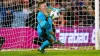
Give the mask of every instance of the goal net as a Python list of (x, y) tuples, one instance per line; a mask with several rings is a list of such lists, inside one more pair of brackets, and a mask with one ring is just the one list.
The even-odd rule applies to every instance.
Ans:
[[(95, 49), (95, 0), (44, 0), (48, 3), (46, 4), (49, 5), (55, 8), (59, 8), (61, 11), (60, 17), (54, 20), (53, 21), (53, 28), (55, 31), (55, 35), (58, 41), (59, 39), (59, 41), (64, 44), (55, 44), (49, 47), (49, 48), (72, 49), (86, 49), (84, 50), (91, 49)], [(36, 18), (38, 10), (37, 7), (37, 0), (0, 0), (0, 36), (4, 38), (5, 38), (5, 42), (2, 44), (1, 48), (4, 49), (34, 49), (39, 47), (39, 45), (32, 43), (35, 41), (38, 36), (36, 26), (37, 28), (37, 22)]]

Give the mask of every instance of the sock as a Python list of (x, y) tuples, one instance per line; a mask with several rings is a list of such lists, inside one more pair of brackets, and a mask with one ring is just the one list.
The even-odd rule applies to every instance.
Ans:
[(40, 45), (40, 50), (43, 50), (50, 45), (50, 43), (47, 39), (46, 42), (45, 40), (41, 46)]

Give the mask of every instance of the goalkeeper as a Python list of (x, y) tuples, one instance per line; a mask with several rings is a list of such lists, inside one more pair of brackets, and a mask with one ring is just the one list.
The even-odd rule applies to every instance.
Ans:
[[(45, 53), (44, 49), (49, 46), (49, 45), (54, 43), (56, 40), (54, 33), (52, 29), (52, 20), (50, 16), (49, 15), (48, 11), (47, 10), (47, 6), (45, 2), (43, 1), (44, 2), (40, 2), (38, 3), (39, 11), (37, 15), (37, 22), (38, 20), (37, 30), (39, 37), (41, 40), (45, 40), (42, 44), (38, 50), (39, 51), (42, 53)], [(46, 35), (48, 37), (43, 37)]]

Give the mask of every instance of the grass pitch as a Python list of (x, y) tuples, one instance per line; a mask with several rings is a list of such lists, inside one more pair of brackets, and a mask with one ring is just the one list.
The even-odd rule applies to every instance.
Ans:
[(45, 50), (48, 52), (44, 54), (37, 51), (38, 50), (34, 50), (32, 51), (0, 51), (0, 56), (100, 56), (100, 50)]

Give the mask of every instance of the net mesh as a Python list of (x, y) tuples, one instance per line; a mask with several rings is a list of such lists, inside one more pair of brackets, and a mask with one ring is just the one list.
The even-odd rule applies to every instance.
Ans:
[[(95, 33), (94, 29), (95, 25), (95, 13), (94, 0), (44, 0), (48, 3), (47, 4), (55, 8), (59, 8), (61, 10), (61, 14), (60, 17), (54, 20), (53, 21), (53, 22), (56, 38), (61, 42), (65, 44), (56, 44), (50, 47), (54, 48), (58, 48), (75, 49), (79, 49), (79, 46), (82, 49), (90, 49), (90, 47), (94, 47), (95, 43)], [(5, 40), (4, 44), (1, 44), (3, 49), (16, 49), (23, 48), (21, 49), (37, 48), (40, 46), (35, 44), (34, 45), (34, 40), (35, 38), (35, 41), (38, 36), (36, 26), (37, 26), (37, 22), (36, 18), (37, 14), (38, 11), (36, 6), (37, 6), (36, 0), (0, 0), (0, 36), (4, 38), (5, 38)]]

